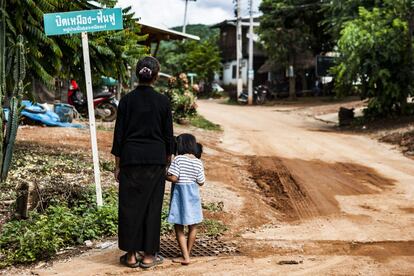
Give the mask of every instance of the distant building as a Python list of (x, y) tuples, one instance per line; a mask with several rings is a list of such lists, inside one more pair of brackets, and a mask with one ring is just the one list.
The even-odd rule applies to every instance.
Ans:
[[(150, 48), (153, 55), (156, 56), (159, 49), (160, 43), (162, 41), (181, 41), (187, 39), (191, 39), (197, 41), (201, 39), (198, 36), (192, 35), (169, 29), (146, 24), (140, 22), (136, 22), (141, 26), (141, 30), (140, 35), (147, 35), (147, 39), (139, 44), (145, 45)], [(55, 88), (53, 91), (39, 80), (34, 79), (32, 82), (33, 91), (32, 92), (38, 102), (45, 103), (43, 102), (51, 103), (59, 101), (60, 102), (67, 102), (67, 95), (70, 83), (68, 82), (71, 80), (63, 80), (56, 78), (55, 81)], [(137, 79), (135, 75), (135, 71), (134, 68), (131, 72), (131, 80), (130, 85), (136, 84)], [(150, 46), (156, 46), (153, 48)], [(118, 89), (120, 92), (120, 86)]]
[[(220, 32), (219, 47), (221, 51), (221, 57), (223, 65), (223, 71), (220, 77), (221, 83), (225, 85), (237, 85), (236, 75), (237, 71), (236, 44), (237, 40), (236, 33), (236, 19), (226, 20), (211, 27), (214, 28), (219, 28)], [(267, 59), (267, 56), (264, 51), (260, 49), (260, 45), (255, 38), (254, 49), (254, 63), (253, 68), (255, 72), (254, 85), (264, 84), (268, 79), (268, 72), (259, 73), (259, 69), (264, 65)], [(247, 36), (249, 32), (249, 26), (242, 26), (242, 54), (243, 58), (241, 63), (242, 67), (242, 73), (243, 85), (247, 85), (248, 81), (248, 61), (249, 55), (248, 46), (249, 40)], [(249, 19), (243, 19), (243, 23), (249, 23)], [(253, 21), (258, 22), (260, 18), (256, 17)]]

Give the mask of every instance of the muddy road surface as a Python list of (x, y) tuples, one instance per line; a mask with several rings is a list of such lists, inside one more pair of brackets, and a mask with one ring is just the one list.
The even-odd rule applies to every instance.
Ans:
[[(392, 147), (365, 136), (339, 133), (334, 128), (316, 120), (294, 106), (264, 107), (252, 107), (221, 104), (215, 101), (200, 101), (200, 113), (211, 121), (220, 124), (224, 131), (217, 133), (188, 128), (177, 128), (177, 132), (193, 132), (205, 146), (204, 162), (206, 166), (207, 184), (202, 191), (203, 200), (209, 202), (224, 201), (224, 211), (216, 216), (230, 227), (222, 239), (237, 243), (240, 250), (240, 256), (198, 258), (188, 267), (177, 266), (167, 261), (160, 267), (147, 271), (129, 269), (118, 265), (118, 259), (121, 253), (116, 247), (103, 250), (94, 250), (73, 259), (57, 262), (50, 267), (35, 269), (29, 272), (41, 275), (250, 275), (414, 275), (414, 160), (408, 159)], [(99, 142), (103, 155), (110, 149), (110, 132), (99, 132)], [(79, 132), (75, 135), (79, 140)]]

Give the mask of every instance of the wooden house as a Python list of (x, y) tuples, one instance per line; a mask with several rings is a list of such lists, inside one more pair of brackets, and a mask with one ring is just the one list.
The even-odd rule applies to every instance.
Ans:
[[(221, 52), (221, 57), (223, 65), (223, 70), (219, 81), (224, 85), (237, 85), (236, 75), (237, 71), (236, 44), (237, 40), (236, 33), (236, 19), (226, 20), (211, 27), (220, 29), (219, 47)], [(253, 68), (255, 72), (254, 85), (264, 84), (268, 79), (268, 73), (259, 73), (259, 69), (264, 65), (267, 59), (265, 52), (261, 49), (257, 39), (255, 39), (254, 48), (254, 63)], [(249, 40), (247, 36), (249, 32), (249, 27), (248, 25), (249, 21), (248, 17), (243, 19), (242, 36), (242, 74), (243, 84), (247, 86), (248, 80), (248, 68), (249, 50), (248, 46)], [(258, 17), (254, 19), (256, 23), (260, 21)]]

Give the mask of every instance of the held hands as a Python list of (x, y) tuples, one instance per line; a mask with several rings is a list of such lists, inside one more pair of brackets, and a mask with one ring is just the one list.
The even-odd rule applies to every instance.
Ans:
[(178, 177), (174, 175), (171, 174), (167, 174), (166, 179), (171, 182), (174, 183), (178, 182)]

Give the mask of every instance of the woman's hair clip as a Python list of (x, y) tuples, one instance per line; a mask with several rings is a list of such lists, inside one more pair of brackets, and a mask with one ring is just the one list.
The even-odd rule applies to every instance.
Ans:
[(152, 75), (152, 71), (151, 69), (147, 67), (143, 67), (139, 72), (140, 75), (149, 74), (147, 75)]

